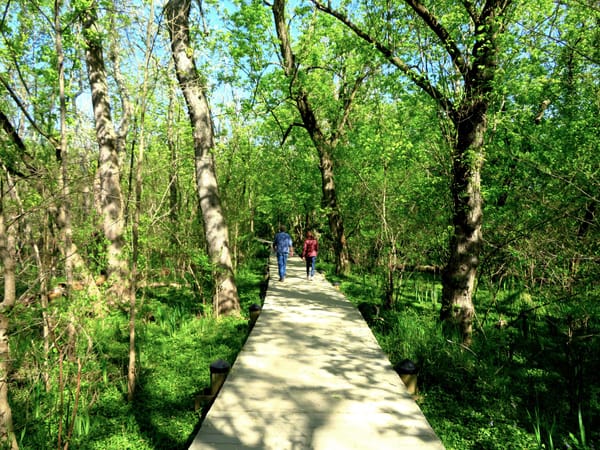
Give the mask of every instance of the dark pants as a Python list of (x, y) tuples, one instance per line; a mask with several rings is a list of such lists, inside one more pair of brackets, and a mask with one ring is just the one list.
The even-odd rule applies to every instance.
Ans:
[(316, 256), (312, 256), (312, 257), (309, 256), (305, 258), (306, 266), (306, 270), (307, 276), (313, 277), (314, 275), (315, 270)]

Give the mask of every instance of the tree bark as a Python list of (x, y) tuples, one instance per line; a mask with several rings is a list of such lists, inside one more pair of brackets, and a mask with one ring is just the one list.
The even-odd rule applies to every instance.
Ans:
[(86, 50), (85, 55), (89, 81), (92, 93), (92, 103), (95, 121), (96, 137), (99, 146), (98, 165), (96, 180), (96, 198), (102, 218), (104, 235), (108, 242), (107, 255), (107, 274), (111, 284), (111, 291), (120, 303), (129, 287), (127, 265), (122, 256), (123, 249), (125, 244), (124, 233), (123, 205), (122, 192), (120, 182), (120, 169), (117, 137), (112, 120), (103, 53), (102, 43), (98, 35), (96, 10), (92, 8), (86, 14), (83, 21)]
[(197, 190), (199, 197), (209, 255), (215, 269), (215, 290), (213, 302), (213, 309), (216, 316), (238, 314), (240, 309), (239, 299), (230, 253), (228, 230), (219, 195), (214, 158), (214, 134), (209, 105), (205, 93), (205, 88), (196, 68), (189, 33), (189, 19), (191, 0), (169, 0), (165, 8), (173, 58), (179, 83), (187, 104), (190, 121), (193, 131)]
[[(169, 172), (169, 218), (172, 226), (176, 227), (179, 221), (179, 195), (178, 186), (179, 182), (178, 177), (178, 161), (177, 146), (175, 140), (173, 130), (175, 123), (174, 110), (175, 106), (175, 86), (169, 82), (169, 102), (167, 114), (167, 146), (169, 150), (170, 157)], [(175, 234), (171, 235), (171, 244), (176, 246), (177, 242)]]
[[(492, 89), (492, 82), (497, 69), (497, 35), (502, 29), (500, 17), (512, 0), (493, 0), (486, 3), (480, 12), (468, 10), (475, 25), (475, 33), (470, 65), (462, 65), (467, 58), (449, 51), (457, 65), (461, 67), (464, 83), (464, 98), (459, 105), (449, 110), (449, 114), (454, 126), (456, 134), (453, 156), (453, 178), (451, 188), (453, 200), (453, 222), (454, 232), (450, 242), (450, 258), (442, 274), (443, 287), (440, 319), (459, 326), (464, 345), (471, 345), (475, 310), (472, 298), (474, 291), (482, 244), (483, 199), (481, 193), (481, 171), (484, 159), (484, 140), (487, 129), (487, 115)], [(453, 49), (451, 41), (444, 41)], [(415, 0), (406, 0), (410, 3)]]
[[(8, 399), (8, 378), (10, 371), (9, 321), (10, 312), (16, 301), (15, 254), (15, 237), (13, 227), (6, 224), (4, 206), (4, 192), (0, 192), (0, 254), (4, 268), (4, 298), (0, 306), (0, 440), (4, 445), (8, 445), (10, 449), (15, 450), (19, 448), (14, 431), (12, 417), (12, 411)], [(5, 188), (0, 185), (1, 190)]]
[(350, 265), (342, 215), (338, 206), (334, 178), (333, 161), (329, 153), (321, 149), (319, 152), (321, 177), (322, 179), (322, 207), (326, 209), (330, 229), (333, 237), (333, 242), (337, 275), (347, 275), (350, 269)]
[(60, 11), (61, 3), (56, 1), (54, 12), (54, 22), (55, 44), (57, 56), (57, 66), (59, 90), (60, 134), (59, 146), (56, 152), (60, 165), (59, 188), (62, 194), (62, 200), (59, 204), (58, 209), (58, 222), (62, 232), (62, 237), (64, 248), (65, 272), (68, 289), (73, 284), (73, 259), (71, 218), (70, 201), (70, 192), (68, 174), (68, 154), (66, 126), (67, 110), (66, 104), (65, 85), (64, 54), (62, 40), (62, 31)]
[(488, 106), (484, 103), (478, 103), (470, 107), (466, 107), (456, 113), (454, 119), (457, 136), (453, 154), (453, 165), (451, 191), (453, 202), (453, 211), (452, 222), (454, 231), (450, 241), (450, 257), (442, 273), (442, 305), (440, 313), (441, 320), (453, 323), (459, 327), (464, 344), (471, 344), (475, 308), (472, 300), (482, 244), (482, 234), (481, 229), (483, 214), (483, 201), (481, 193), (481, 179), (480, 175), (483, 162), (483, 140), (487, 126), (486, 113)]

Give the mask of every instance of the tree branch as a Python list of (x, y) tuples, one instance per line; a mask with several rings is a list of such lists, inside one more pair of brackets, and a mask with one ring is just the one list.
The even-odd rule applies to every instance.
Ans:
[(37, 124), (34, 119), (29, 113), (23, 102), (21, 100), (16, 94), (8, 83), (2, 75), (0, 75), (0, 82), (5, 88), (31, 125), (37, 132), (48, 140), (52, 144), (54, 148), (57, 148), (59, 144), (57, 140), (52, 136), (41, 129)]
[(474, 24), (478, 21), (478, 17), (475, 9), (473, 4), (471, 0), (462, 0), (463, 5), (468, 13)]
[(289, 35), (289, 31), (285, 19), (285, 1), (277, 0), (273, 3), (272, 9), (275, 21), (276, 29), (280, 44), (280, 50), (285, 74), (290, 78), (294, 75), (295, 69), (295, 56), (292, 50)]
[(391, 49), (386, 46), (364, 31), (350, 20), (347, 16), (340, 12), (332, 9), (329, 5), (325, 5), (318, 0), (310, 0), (316, 7), (316, 8), (334, 17), (344, 24), (349, 28), (359, 37), (376, 48), (390, 63), (399, 69), (413, 81), (418, 86), (422, 89), (446, 111), (453, 111), (454, 107), (451, 101), (435, 86), (430, 82), (426, 75), (413, 69), (400, 58), (394, 55)]
[(364, 73), (357, 77), (354, 82), (352, 88), (348, 94), (344, 99), (343, 111), (342, 116), (337, 126), (334, 134), (332, 140), (335, 147), (335, 143), (341, 134), (346, 125), (354, 99), (361, 86), (364, 81), (370, 74), (370, 70), (368, 68)]
[[(452, 37), (433, 14), (418, 0), (404, 0), (423, 20), (427, 25), (436, 35), (440, 40), (444, 48), (451, 58), (459, 72), (464, 76), (466, 75), (469, 69), (460, 50)], [(475, 12), (472, 9), (468, 10), (470, 15)]]
[(291, 132), (294, 127), (300, 127), (306, 129), (305, 125), (302, 123), (295, 122), (290, 124), (284, 133), (280, 144), (282, 146)]
[[(22, 156), (22, 160), (28, 170), (30, 175), (36, 175), (38, 172), (37, 168), (31, 164), (33, 157), (27, 153), (27, 150), (25, 144), (17, 132), (15, 128), (3, 111), (0, 111), (0, 126), (8, 136), (10, 140), (20, 152)], [(25, 179), (26, 176), (13, 167), (8, 165), (6, 161), (7, 168), (11, 173)]]

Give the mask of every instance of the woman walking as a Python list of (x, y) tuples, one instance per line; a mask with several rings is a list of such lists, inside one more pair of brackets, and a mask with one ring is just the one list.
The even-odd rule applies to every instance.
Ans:
[(314, 234), (310, 231), (308, 231), (304, 242), (303, 249), (301, 256), (306, 261), (306, 266), (307, 280), (312, 280), (314, 276), (315, 269), (316, 259), (318, 252), (318, 242)]

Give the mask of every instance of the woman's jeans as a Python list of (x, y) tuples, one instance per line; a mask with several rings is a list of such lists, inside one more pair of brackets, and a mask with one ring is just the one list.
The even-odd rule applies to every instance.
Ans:
[(309, 256), (305, 258), (306, 264), (306, 270), (307, 276), (313, 277), (315, 272), (316, 256), (312, 256), (312, 257)]
[(277, 252), (277, 260), (278, 264), (279, 276), (280, 280), (284, 280), (286, 273), (286, 268), (287, 260), (289, 253), (287, 252)]

